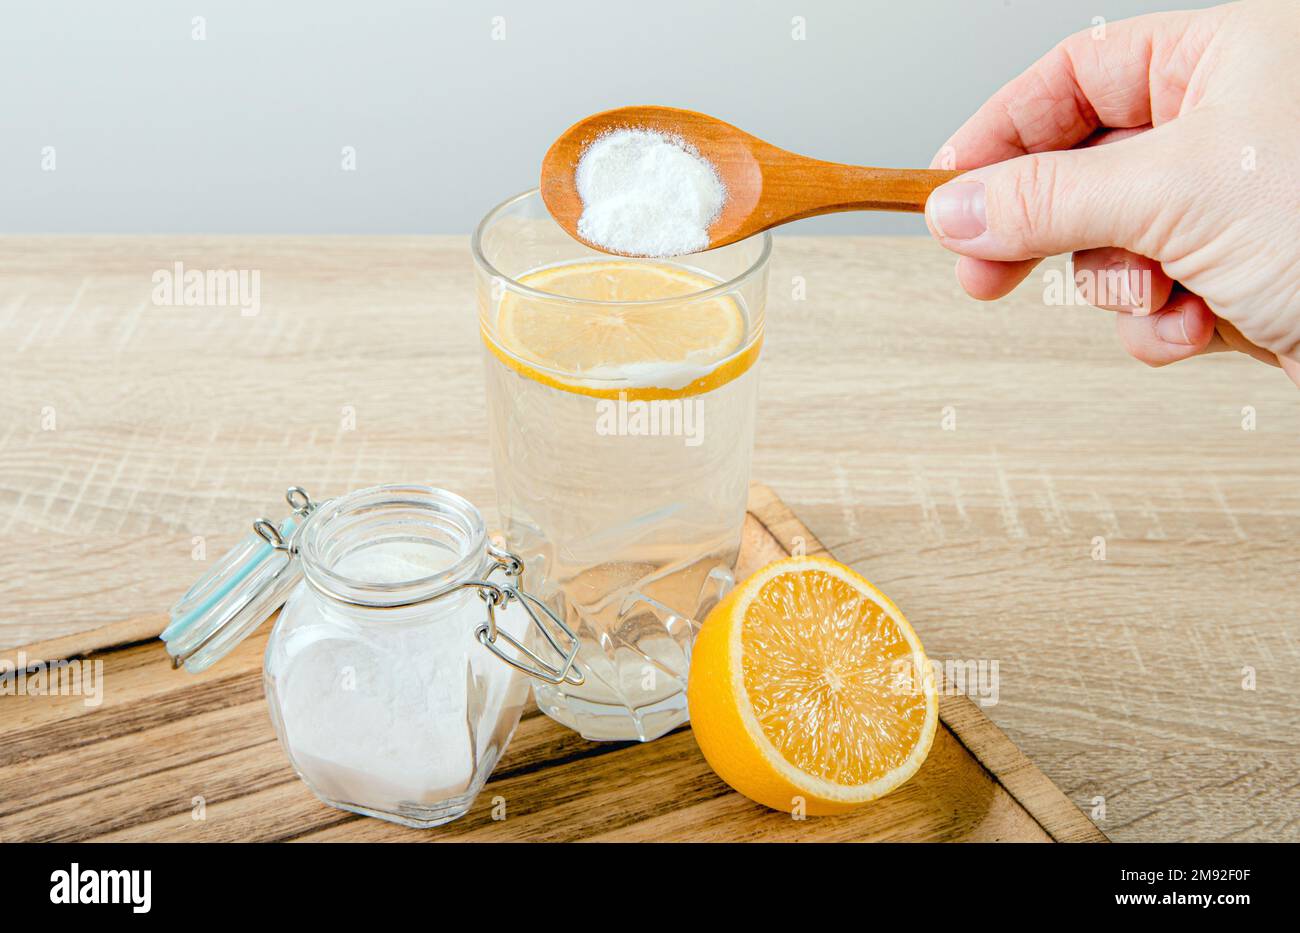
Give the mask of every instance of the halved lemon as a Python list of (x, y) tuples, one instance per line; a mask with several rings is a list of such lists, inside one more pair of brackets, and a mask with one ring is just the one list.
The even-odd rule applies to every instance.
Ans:
[(770, 808), (791, 812), (800, 805), (810, 816), (845, 812), (890, 792), (916, 774), (931, 748), (939, 718), (934, 677), (918, 637), (898, 608), (870, 582), (842, 564), (824, 558), (802, 557), (779, 561), (752, 575), (710, 612), (694, 644), (689, 676), (688, 701), (694, 735), (709, 764), (733, 789)]
[[(603, 398), (654, 399), (700, 394), (733, 380), (751, 366), (758, 354), (758, 339), (747, 343), (747, 319), (735, 297), (727, 295), (691, 300), (691, 295), (719, 285), (717, 281), (673, 265), (613, 260), (573, 263), (540, 269), (519, 278), (520, 283), (542, 292), (587, 303), (556, 301), (506, 291), (495, 313), (495, 328), (483, 327), (484, 342), (501, 361), (528, 378), (564, 390)], [(598, 302), (654, 302), (650, 304), (603, 305)]]

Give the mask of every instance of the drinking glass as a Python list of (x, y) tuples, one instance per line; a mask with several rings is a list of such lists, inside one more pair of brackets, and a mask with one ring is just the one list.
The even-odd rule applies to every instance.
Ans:
[[(688, 720), (685, 692), (692, 640), (704, 616), (731, 587), (746, 510), (771, 236), (765, 234), (716, 250), (666, 261), (614, 258), (575, 241), (554, 222), (535, 189), (506, 201), (488, 214), (472, 238), (495, 481), (506, 544), (529, 568), (528, 586), (578, 633), (583, 686), (533, 684), (540, 710), (592, 740), (652, 740)], [(722, 330), (713, 349), (681, 353), (703, 321)], [(602, 360), (601, 347), (641, 340), (635, 362)], [(569, 336), (546, 342), (552, 332)]]

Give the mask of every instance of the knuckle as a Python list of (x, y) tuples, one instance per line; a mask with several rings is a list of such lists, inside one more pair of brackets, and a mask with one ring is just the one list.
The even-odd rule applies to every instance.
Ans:
[(1037, 154), (1032, 154), (1024, 157), (1019, 169), (1013, 175), (1007, 199), (1007, 218), (1012, 228), (1009, 232), (1026, 240), (1029, 234), (1046, 230), (1052, 217), (1053, 205), (1058, 193), (1059, 179), (1056, 160)]

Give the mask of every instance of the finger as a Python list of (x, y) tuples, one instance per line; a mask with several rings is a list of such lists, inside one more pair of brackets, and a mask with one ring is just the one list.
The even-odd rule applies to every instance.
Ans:
[(1284, 371), (1297, 387), (1300, 387), (1300, 359), (1295, 359), (1288, 357), (1278, 357), (1281, 367)]
[(1187, 162), (1187, 153), (1180, 151), (1177, 134), (1167, 126), (1110, 145), (1028, 155), (970, 172), (936, 189), (929, 197), (925, 213), (927, 225), (943, 246), (964, 255), (993, 260), (1020, 260), (1103, 246), (1118, 246), (1159, 259), (1161, 218), (1186, 213), (1195, 194), (1189, 186), (1178, 184), (1183, 173), (1170, 171), (1168, 166)]
[(970, 169), (1030, 153), (1068, 148), (1080, 143), (1099, 127), (1139, 127), (1145, 124), (1160, 125), (1178, 114), (1195, 69), (1227, 11), (1222, 8), (1150, 15), (1103, 25), (1070, 36), (992, 96), (947, 142), (935, 159), (932, 167)]
[(1201, 351), (1200, 355), (1207, 355), (1222, 352), (1236, 352), (1233, 347), (1229, 346), (1222, 338), (1220, 334), (1216, 331), (1209, 343)]
[(1228, 320), (1220, 318), (1217, 323), (1217, 332), (1219, 337), (1229, 349), (1244, 353), (1264, 363), (1275, 366), (1281, 365), (1279, 356), (1273, 352), (1256, 345), (1244, 336), (1237, 327)]
[(1232, 323), (1221, 317), (1216, 317), (1214, 334), (1209, 342), (1201, 351), (1201, 355), (1222, 352), (1235, 352), (1242, 353), (1269, 365), (1286, 369), (1288, 360), (1249, 341)]
[[(1026, 278), (1039, 263), (1037, 259), (1007, 262), (978, 259), (964, 256), (959, 258), (957, 266), (957, 277), (962, 287), (970, 296), (979, 300), (997, 300), (1008, 294)], [(1136, 128), (1112, 130), (1108, 129), (1097, 130), (1079, 146), (1090, 147), (1118, 141), (1149, 130), (1150, 125)], [(1149, 307), (1159, 307), (1167, 297), (1167, 292), (1163, 292), (1157, 302)], [(1164, 272), (1156, 265), (1162, 277)]]
[(1152, 366), (1162, 366), (1200, 354), (1208, 348), (1215, 335), (1216, 317), (1200, 297), (1190, 293), (1182, 292), (1177, 294), (1156, 314), (1146, 317), (1121, 314), (1117, 316), (1117, 329), (1121, 340), (1128, 352), (1137, 359)]
[(1162, 308), (1170, 297), (1174, 284), (1158, 263), (1151, 259), (1117, 247), (1103, 247), (1075, 252), (1072, 260), (1076, 287), (1090, 304), (1110, 311), (1125, 311), (1138, 316), (1146, 316), (1154, 309)]
[(958, 261), (956, 270), (959, 283), (971, 297), (986, 301), (999, 299), (1008, 294), (1028, 276), (1041, 260), (1033, 259), (1016, 262), (1001, 262), (961, 256)]

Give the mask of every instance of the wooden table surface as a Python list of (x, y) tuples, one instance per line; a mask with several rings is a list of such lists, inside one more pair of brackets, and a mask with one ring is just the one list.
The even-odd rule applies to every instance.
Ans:
[[(1106, 311), (1045, 306), (1041, 275), (994, 305), (967, 301), (952, 282), (952, 258), (926, 240), (899, 238), (779, 238), (773, 259), (754, 475), (774, 488), (828, 546), (885, 590), (908, 614), (935, 659), (998, 664), (997, 698), (983, 709), (1114, 840), (1300, 839), (1300, 677), (1300, 396), (1277, 371), (1226, 354), (1153, 372), (1122, 353)], [(429, 482), (459, 490), (491, 511), (492, 491), (468, 249), (464, 238), (2, 237), (0, 257), (0, 646), (14, 646), (161, 611), (293, 483), (325, 496), (377, 482)], [(245, 317), (235, 308), (154, 307), (152, 274), (182, 261), (188, 269), (248, 269), (260, 273), (260, 313)]]
[[(85, 696), (0, 695), (0, 841), (562, 841), (925, 841), (1106, 842), (1106, 837), (987, 717), (970, 697), (939, 684), (940, 725), (921, 770), (898, 790), (854, 812), (836, 817), (798, 819), (747, 800), (715, 776), (686, 725), (652, 742), (590, 742), (550, 719), (530, 704), (490, 779), (464, 817), (433, 830), (414, 830), (326, 806), (296, 776), (275, 737), (262, 687), (263, 659), (272, 625), (257, 630), (224, 659), (198, 675), (175, 671), (160, 641), (145, 635), (89, 655), (83, 663), (99, 669), (103, 701), (87, 705)], [(794, 552), (830, 556), (808, 527), (764, 484), (752, 483), (736, 569), (739, 579)], [(32, 658), (63, 658), (70, 636), (27, 646)], [(133, 627), (117, 624), (95, 630), (100, 637)]]

